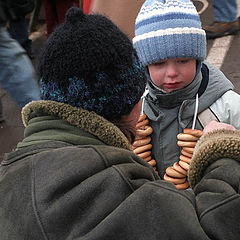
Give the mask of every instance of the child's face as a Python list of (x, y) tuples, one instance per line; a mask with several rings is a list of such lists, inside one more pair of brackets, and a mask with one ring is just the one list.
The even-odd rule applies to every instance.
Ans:
[(148, 68), (150, 76), (154, 84), (156, 85), (167, 92), (171, 92), (175, 90), (181, 89), (185, 87), (190, 84), (193, 80), (195, 76), (196, 72), (196, 60), (191, 58), (178, 58), (174, 59), (171, 59), (163, 60), (153, 64), (148, 65)]

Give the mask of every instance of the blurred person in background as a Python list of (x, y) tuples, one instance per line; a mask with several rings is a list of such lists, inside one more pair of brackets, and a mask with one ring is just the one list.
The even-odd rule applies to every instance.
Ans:
[(8, 30), (12, 38), (18, 41), (19, 43), (25, 50), (30, 59), (33, 59), (34, 57), (32, 49), (32, 42), (29, 38), (28, 24), (26, 18), (26, 16), (32, 12), (34, 8), (35, 4), (35, 0), (4, 0), (2, 1), (8, 2), (9, 8), (10, 11), (12, 16), (9, 20), (8, 26)]
[[(14, 20), (16, 15), (11, 6), (7, 0), (1, 0), (0, 3), (0, 85), (7, 93), (18, 105), (20, 107), (22, 107), (29, 102), (33, 100), (40, 100), (40, 93), (35, 71), (33, 66), (30, 60), (25, 51), (16, 40), (11, 37), (7, 29), (7, 24), (9, 20)], [(2, 104), (0, 100), (0, 121), (4, 121), (3, 113)]]
[(211, 39), (218, 38), (223, 36), (236, 34), (239, 30), (238, 8), (238, 5), (237, 0), (213, 0), (214, 21), (211, 25), (202, 27), (206, 33), (207, 39)]
[[(135, 22), (136, 17), (139, 11), (139, 10), (144, 2), (144, 0), (130, 0), (132, 1), (126, 0), (92, 0), (91, 6), (90, 9), (90, 13), (101, 14), (108, 17), (109, 18), (126, 34), (127, 34), (131, 41), (134, 36)], [(85, 0), (84, 3), (88, 1), (89, 0)]]
[(44, 5), (46, 21), (47, 35), (48, 36), (52, 33), (56, 26), (60, 24), (64, 21), (65, 15), (68, 9), (73, 6), (79, 7), (79, 0), (45, 0), (43, 1)]

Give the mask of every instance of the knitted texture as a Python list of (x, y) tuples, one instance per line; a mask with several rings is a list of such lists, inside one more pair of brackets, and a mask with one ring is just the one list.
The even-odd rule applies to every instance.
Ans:
[(191, 187), (194, 188), (200, 181), (203, 176), (205, 171), (210, 164), (219, 159), (225, 158), (229, 158), (234, 159), (240, 161), (240, 131), (226, 130), (222, 130), (214, 131), (200, 138), (200, 139), (195, 148), (194, 153), (192, 158), (188, 175), (188, 179)]
[(130, 112), (134, 106), (140, 99), (144, 91), (146, 79), (144, 73), (144, 69), (139, 60), (130, 40), (122, 31), (108, 19), (101, 15), (85, 15), (79, 8), (73, 7), (67, 11), (65, 22), (54, 30), (48, 39), (40, 56), (39, 65), (41, 96), (43, 100), (50, 100), (65, 103), (75, 107), (82, 108), (89, 111), (93, 111), (109, 120), (113, 119)]
[(196, 59), (202, 61), (206, 58), (206, 39), (205, 32), (202, 28), (200, 19), (196, 9), (191, 0), (146, 0), (141, 9), (136, 19), (135, 30), (135, 36), (133, 40), (134, 47), (137, 51), (138, 55), (144, 66), (166, 59), (173, 58), (180, 58), (187, 57)]

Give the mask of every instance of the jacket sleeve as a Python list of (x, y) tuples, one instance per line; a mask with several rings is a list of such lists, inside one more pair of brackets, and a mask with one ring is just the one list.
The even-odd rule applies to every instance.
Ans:
[(239, 122), (240, 116), (240, 110), (238, 106), (240, 105), (240, 95), (235, 92), (231, 90), (230, 90), (223, 94), (221, 98), (220, 98), (210, 106), (210, 108), (221, 122), (229, 123), (239, 130), (240, 130), (240, 120)]
[(196, 209), (199, 219), (201, 225), (204, 230), (211, 239), (240, 239), (240, 229), (237, 225), (240, 218), (240, 199), (239, 190), (240, 168), (240, 131), (224, 130), (219, 130), (208, 134), (200, 139), (195, 149), (190, 168), (189, 175), (189, 182), (195, 193), (196, 197)]

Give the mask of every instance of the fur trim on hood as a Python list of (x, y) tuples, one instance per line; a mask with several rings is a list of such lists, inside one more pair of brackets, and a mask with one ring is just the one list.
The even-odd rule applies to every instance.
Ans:
[(98, 115), (94, 112), (90, 112), (81, 108), (73, 107), (67, 104), (51, 101), (39, 100), (41, 101), (33, 101), (27, 104), (22, 110), (22, 120), (25, 127), (28, 125), (30, 119), (33, 113), (43, 113), (49, 115), (53, 115), (61, 119), (65, 120), (72, 125), (84, 130), (91, 134), (96, 136), (102, 141), (108, 145), (114, 146), (126, 149), (131, 150), (130, 143), (120, 129), (110, 122), (104, 118)]
[(201, 179), (205, 171), (210, 164), (215, 161), (222, 158), (229, 158), (240, 161), (240, 131), (234, 130), (236, 131), (223, 129), (224, 130), (216, 130), (205, 135), (205, 136), (201, 137), (195, 148), (195, 150), (191, 161), (189, 173), (188, 178), (190, 185), (193, 188)]

